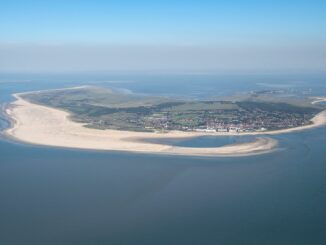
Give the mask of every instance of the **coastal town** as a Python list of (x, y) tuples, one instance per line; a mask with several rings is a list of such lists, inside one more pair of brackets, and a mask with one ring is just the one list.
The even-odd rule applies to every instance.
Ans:
[(84, 123), (86, 127), (90, 128), (145, 132), (166, 131), (176, 131), (214, 133), (214, 132), (227, 133), (258, 132), (270, 131), (305, 126), (311, 124), (311, 119), (324, 108), (316, 104), (299, 102), (293, 103), (272, 96), (268, 94), (269, 100), (262, 96), (258, 101), (256, 96), (261, 96), (261, 93), (252, 95), (248, 98), (233, 100), (187, 100), (163, 99), (160, 97), (144, 97), (114, 93), (110, 91), (96, 88), (82, 88), (74, 90), (54, 91), (43, 93), (25, 94), (23, 97), (34, 103), (49, 106), (71, 112), (71, 117), (74, 121)]
[[(283, 129), (302, 126), (311, 124), (310, 120), (314, 115), (311, 113), (294, 113), (278, 111), (265, 111), (256, 109), (252, 111), (242, 110), (212, 110), (201, 112), (189, 113), (191, 116), (179, 115), (169, 112), (155, 114), (135, 122), (141, 126), (143, 124), (144, 128), (158, 130), (162, 129), (167, 130), (172, 130), (191, 131), (212, 133), (217, 132), (230, 133), (253, 132), (259, 132), (263, 131)], [(197, 120), (199, 116), (201, 120)], [(180, 117), (184, 116), (181, 120)]]
[(212, 133), (216, 132), (227, 133), (256, 132), (284, 129), (303, 126), (311, 123), (310, 119), (318, 112), (318, 109), (297, 107), (286, 104), (270, 104), (259, 102), (235, 102), (200, 102), (200, 109), (194, 109), (198, 104), (183, 104), (171, 106), (165, 105), (161, 105), (161, 107), (139, 108), (133, 108), (131, 112), (122, 107), (118, 112), (91, 119), (88, 124), (92, 127), (103, 129), (118, 129), (138, 131), (166, 131), (171, 130), (188, 131)]

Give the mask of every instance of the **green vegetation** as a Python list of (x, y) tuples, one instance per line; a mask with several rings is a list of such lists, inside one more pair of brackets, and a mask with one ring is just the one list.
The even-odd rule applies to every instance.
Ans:
[(112, 90), (93, 87), (65, 90), (57, 90), (28, 94), (22, 96), (31, 102), (49, 106), (65, 110), (71, 113), (73, 120), (88, 124), (85, 126), (101, 129), (114, 129), (139, 131), (168, 130), (227, 130), (234, 128), (239, 131), (252, 131), (261, 130), (262, 128), (271, 130), (298, 126), (309, 124), (312, 117), (321, 110), (321, 106), (307, 106), (302, 103), (298, 105), (270, 98), (268, 101), (259, 100), (255, 100), (251, 97), (243, 100), (229, 101), (181, 101), (160, 97), (130, 95), (114, 92)]

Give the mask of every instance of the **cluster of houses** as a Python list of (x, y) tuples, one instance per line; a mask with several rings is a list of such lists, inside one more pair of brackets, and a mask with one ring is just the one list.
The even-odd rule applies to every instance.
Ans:
[(309, 123), (309, 115), (297, 113), (292, 113), (281, 111), (264, 111), (256, 109), (258, 110), (246, 111), (228, 111), (223, 114), (226, 118), (219, 118), (214, 115), (218, 113), (215, 111), (201, 115), (200, 120), (198, 118), (199, 116), (193, 118), (191, 117), (180, 118), (179, 116), (168, 116), (157, 113), (145, 118), (145, 121), (141, 116), (136, 123), (139, 127), (143, 127), (147, 130), (163, 129), (166, 130), (174, 130), (191, 131), (209, 133), (231, 133), (254, 132), (261, 132), (269, 130), (275, 130), (285, 128), (300, 126)]
[(250, 132), (257, 131), (266, 131), (267, 129), (263, 127), (257, 130), (253, 129), (247, 129), (239, 127), (229, 126), (231, 127), (226, 127), (208, 128), (210, 127), (204, 128), (198, 128), (194, 129), (194, 131), (199, 132), (213, 133), (215, 132), (232, 133)]

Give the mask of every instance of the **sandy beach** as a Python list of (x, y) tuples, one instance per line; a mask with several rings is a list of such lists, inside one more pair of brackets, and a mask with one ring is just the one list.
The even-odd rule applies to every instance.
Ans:
[[(168, 154), (204, 156), (237, 156), (253, 154), (259, 154), (271, 151), (277, 146), (277, 141), (265, 136), (269, 134), (274, 134), (287, 133), (311, 128), (321, 126), (326, 124), (326, 112), (324, 111), (315, 116), (312, 120), (313, 124), (295, 128), (266, 132), (238, 133), (210, 133), (194, 132), (172, 131), (164, 133), (148, 133), (127, 131), (111, 130), (102, 130), (87, 128), (82, 124), (72, 121), (69, 117), (69, 113), (64, 111), (44, 106), (31, 103), (21, 98), (18, 94), (14, 94), (17, 100), (10, 105), (5, 111), (13, 121), (12, 127), (5, 132), (6, 135), (23, 142), (41, 145), (65, 147), (72, 148), (102, 150), (121, 151)], [(263, 137), (259, 137), (253, 142), (235, 144), (212, 148), (182, 147), (146, 142), (146, 139), (181, 138), (188, 138), (209, 135), (214, 136), (237, 135), (264, 135)]]
[(321, 102), (326, 102), (326, 97), (315, 97), (313, 101), (312, 100), (311, 104), (317, 104)]

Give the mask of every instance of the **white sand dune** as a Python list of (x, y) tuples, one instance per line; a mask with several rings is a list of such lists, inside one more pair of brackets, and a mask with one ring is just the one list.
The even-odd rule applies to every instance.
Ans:
[[(12, 127), (6, 131), (7, 135), (21, 141), (34, 144), (74, 148), (104, 150), (170, 154), (208, 156), (232, 156), (264, 153), (273, 150), (277, 144), (276, 140), (266, 137), (257, 138), (254, 142), (227, 145), (220, 147), (208, 148), (182, 147), (146, 142), (146, 139), (161, 138), (188, 138), (206, 135), (240, 135), (239, 133), (208, 133), (194, 132), (172, 131), (165, 133), (149, 133), (125, 131), (113, 130), (102, 130), (87, 128), (82, 124), (71, 120), (68, 113), (64, 111), (44, 106), (31, 103), (23, 99), (16, 93), (17, 100), (10, 105), (5, 111), (13, 121)], [(286, 133), (316, 127), (326, 124), (326, 114), (324, 110), (312, 119), (313, 124), (296, 128), (267, 132), (241, 133), (241, 135), (253, 135)]]

